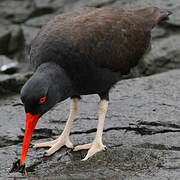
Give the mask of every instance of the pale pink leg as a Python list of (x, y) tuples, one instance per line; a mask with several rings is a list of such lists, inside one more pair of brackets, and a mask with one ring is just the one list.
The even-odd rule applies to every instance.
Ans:
[(102, 100), (99, 102), (98, 109), (99, 114), (98, 121), (98, 125), (95, 139), (94, 140), (91, 144), (87, 144), (76, 146), (74, 149), (74, 151), (76, 151), (84, 149), (89, 149), (87, 154), (85, 158), (82, 160), (86, 160), (92, 156), (96, 153), (100, 151), (104, 150), (107, 148), (103, 145), (102, 140), (102, 135), (103, 131), (104, 123), (105, 118), (108, 106), (108, 101), (106, 100)]
[(32, 147), (36, 148), (47, 147), (52, 147), (47, 151), (46, 151), (44, 155), (46, 156), (50, 156), (51, 155), (61, 148), (63, 146), (65, 146), (69, 148), (73, 148), (73, 144), (71, 142), (69, 138), (70, 130), (73, 121), (77, 113), (78, 109), (78, 107), (80, 99), (78, 98), (74, 98), (71, 100), (70, 109), (70, 114), (65, 127), (63, 132), (62, 133), (60, 137), (55, 140), (47, 142), (37, 144)]

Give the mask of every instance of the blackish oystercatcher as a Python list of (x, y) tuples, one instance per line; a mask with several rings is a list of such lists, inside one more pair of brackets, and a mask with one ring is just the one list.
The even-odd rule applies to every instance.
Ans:
[(60, 137), (55, 140), (48, 142), (37, 144), (33, 148), (47, 147), (51, 148), (44, 154), (49, 157), (63, 146), (70, 148), (74, 148), (69, 138), (70, 129), (74, 118), (76, 116), (81, 95), (96, 94), (100, 95), (100, 101), (98, 105), (98, 123), (96, 136), (93, 143), (77, 146), (73, 149), (76, 151), (84, 149), (88, 149), (88, 153), (83, 160), (86, 160), (97, 152), (106, 149), (102, 142), (102, 136), (104, 121), (108, 106), (109, 96), (109, 92), (113, 85), (121, 79), (125, 75), (129, 73), (131, 68), (137, 65), (140, 59), (150, 47), (151, 31), (160, 21), (167, 19), (172, 12), (153, 7), (136, 10), (125, 10), (118, 8), (84, 8), (65, 14), (57, 16), (43, 27), (36, 37), (32, 42), (30, 53), (30, 61), (35, 73), (25, 84), (21, 91), (21, 98), (25, 108), (26, 116), (26, 126), (20, 163), (19, 167), (23, 166), (34, 129), (39, 118), (56, 104), (70, 97), (71, 98), (70, 113), (66, 126)]

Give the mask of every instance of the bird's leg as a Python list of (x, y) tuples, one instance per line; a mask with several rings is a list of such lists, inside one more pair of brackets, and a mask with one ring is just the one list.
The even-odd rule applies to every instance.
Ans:
[(73, 98), (71, 99), (70, 110), (70, 114), (65, 127), (60, 137), (55, 140), (43, 143), (41, 143), (34, 145), (34, 148), (47, 147), (52, 147), (47, 151), (46, 151), (44, 155), (47, 156), (49, 156), (54, 153), (58, 150), (63, 146), (65, 146), (69, 148), (73, 148), (73, 144), (71, 142), (69, 138), (70, 130), (73, 121), (78, 111), (78, 107), (80, 99), (81, 98)]
[(104, 150), (107, 148), (103, 145), (102, 140), (102, 135), (103, 131), (104, 123), (105, 118), (108, 106), (108, 100), (103, 99), (103, 100), (100, 101), (98, 105), (98, 125), (96, 135), (94, 141), (90, 144), (80, 145), (75, 147), (74, 150), (75, 151), (81, 150), (84, 149), (89, 149), (87, 154), (85, 158), (82, 160), (87, 160), (88, 158), (92, 156), (96, 153), (100, 151)]

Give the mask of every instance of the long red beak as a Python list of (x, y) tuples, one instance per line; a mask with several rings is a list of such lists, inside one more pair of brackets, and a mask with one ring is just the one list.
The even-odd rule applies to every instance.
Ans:
[(29, 113), (27, 113), (26, 116), (26, 124), (25, 133), (24, 137), (22, 150), (20, 162), (20, 166), (23, 165), (27, 154), (30, 143), (34, 129), (38, 121), (39, 117), (39, 115), (33, 115)]

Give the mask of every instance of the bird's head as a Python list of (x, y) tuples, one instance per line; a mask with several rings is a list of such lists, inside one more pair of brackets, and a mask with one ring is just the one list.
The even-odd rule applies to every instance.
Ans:
[(37, 70), (31, 78), (26, 82), (21, 91), (21, 99), (24, 105), (25, 110), (26, 114), (26, 125), (22, 151), (20, 163), (20, 166), (22, 166), (26, 157), (34, 129), (40, 117), (49, 110), (57, 103), (65, 99), (69, 96), (68, 91), (70, 83), (69, 80), (65, 74), (56, 66), (46, 65), (42, 65)]

